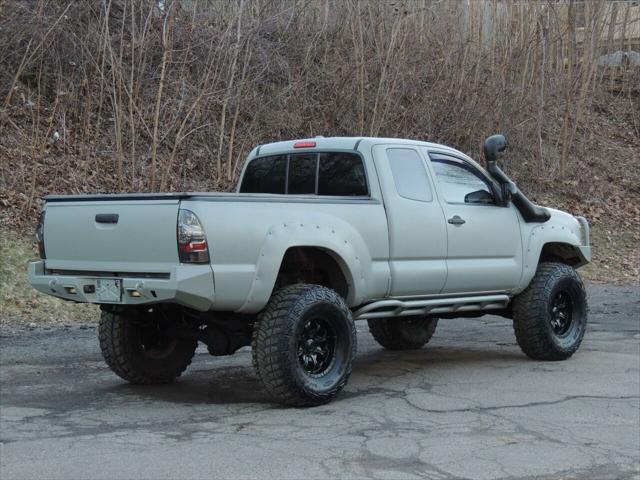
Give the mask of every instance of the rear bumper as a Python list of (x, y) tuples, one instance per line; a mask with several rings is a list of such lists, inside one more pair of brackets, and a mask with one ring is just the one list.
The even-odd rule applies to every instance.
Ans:
[(121, 302), (105, 302), (98, 299), (97, 293), (85, 293), (85, 286), (95, 286), (97, 280), (96, 276), (47, 274), (45, 266), (45, 260), (31, 261), (28, 265), (28, 281), (37, 291), (67, 300), (87, 303), (125, 305), (140, 305), (158, 303), (175, 303), (202, 311), (208, 311), (215, 301), (213, 272), (210, 265), (181, 265), (172, 267), (169, 278), (136, 278), (133, 274), (126, 277), (109, 277), (114, 279), (118, 278), (122, 279), (122, 289)]

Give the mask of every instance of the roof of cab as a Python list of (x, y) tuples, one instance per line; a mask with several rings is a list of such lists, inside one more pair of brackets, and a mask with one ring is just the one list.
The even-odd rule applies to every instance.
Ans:
[(294, 151), (295, 149), (294, 144), (298, 142), (307, 141), (312, 141), (316, 143), (316, 147), (300, 149), (305, 151), (322, 150), (362, 150), (363, 147), (371, 147), (378, 144), (400, 144), (418, 146), (423, 146), (460, 155), (474, 163), (476, 163), (467, 155), (451, 147), (445, 145), (429, 142), (417, 140), (394, 138), (366, 137), (324, 137), (320, 136), (310, 138), (289, 140), (269, 143), (257, 146), (248, 154), (248, 160), (252, 159), (258, 156), (262, 156)]

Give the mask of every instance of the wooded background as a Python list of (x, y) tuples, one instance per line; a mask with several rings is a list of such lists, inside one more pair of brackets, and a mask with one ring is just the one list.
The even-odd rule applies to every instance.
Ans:
[(505, 168), (533, 199), (583, 214), (601, 228), (603, 238), (624, 237), (637, 246), (640, 187), (640, 59), (640, 7), (637, 1), (568, 1), (429, 0), (379, 1), (336, 0), (5, 0), (0, 6), (0, 223), (9, 230), (25, 230), (35, 222), (42, 194), (171, 190), (223, 190), (232, 187), (246, 155), (253, 145), (276, 140), (315, 136), (358, 135), (414, 138), (447, 143), (479, 159), (483, 138), (495, 132), (505, 132), (511, 145), (505, 158)]

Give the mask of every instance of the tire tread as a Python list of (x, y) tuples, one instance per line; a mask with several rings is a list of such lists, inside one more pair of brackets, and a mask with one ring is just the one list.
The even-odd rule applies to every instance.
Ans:
[(145, 385), (170, 383), (182, 374), (191, 363), (194, 354), (198, 343), (193, 341), (192, 348), (187, 348), (187, 354), (163, 373), (150, 373), (135, 363), (129, 337), (125, 323), (131, 321), (131, 317), (118, 313), (102, 311), (98, 329), (99, 342), (103, 357), (108, 367), (121, 378), (131, 383)]
[(382, 318), (368, 321), (369, 331), (378, 344), (387, 349), (392, 350), (407, 350), (420, 349), (429, 342), (435, 332), (438, 322), (438, 318), (432, 318), (424, 337), (420, 338), (409, 338), (407, 334), (402, 331), (402, 318)]
[(563, 277), (570, 277), (579, 285), (582, 299), (585, 303), (585, 315), (586, 313), (586, 293), (583, 282), (575, 269), (566, 264), (555, 262), (543, 262), (539, 264), (535, 275), (528, 287), (513, 300), (513, 327), (517, 342), (521, 349), (528, 357), (538, 360), (563, 360), (573, 355), (579, 347), (585, 331), (584, 327), (579, 339), (568, 349), (559, 349), (549, 338), (547, 331), (547, 310), (553, 288), (557, 281)]
[[(267, 306), (259, 316), (254, 326), (252, 337), (252, 362), (259, 378), (271, 397), (282, 404), (299, 407), (319, 405), (329, 402), (345, 387), (352, 370), (352, 361), (356, 353), (356, 332), (350, 311), (340, 296), (334, 291), (322, 286), (309, 284), (294, 284), (282, 288), (273, 295)], [(295, 316), (307, 302), (329, 302), (341, 309), (348, 319), (352, 338), (352, 349), (346, 372), (337, 384), (328, 391), (318, 394), (310, 389), (301, 389), (294, 381), (290, 374), (291, 368), (288, 347), (291, 334), (291, 315)], [(299, 302), (304, 296), (305, 302)]]

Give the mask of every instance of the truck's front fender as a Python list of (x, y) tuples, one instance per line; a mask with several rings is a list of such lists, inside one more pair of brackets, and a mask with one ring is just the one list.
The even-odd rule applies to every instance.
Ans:
[(535, 274), (544, 249), (552, 245), (565, 248), (571, 251), (576, 258), (572, 258), (572, 265), (577, 268), (591, 261), (591, 249), (589, 243), (589, 225), (584, 217), (574, 217), (564, 212), (549, 209), (552, 213), (551, 219), (545, 223), (533, 226), (525, 234), (524, 243), (525, 249), (523, 274), (519, 285), (515, 293), (519, 293), (528, 286)]

